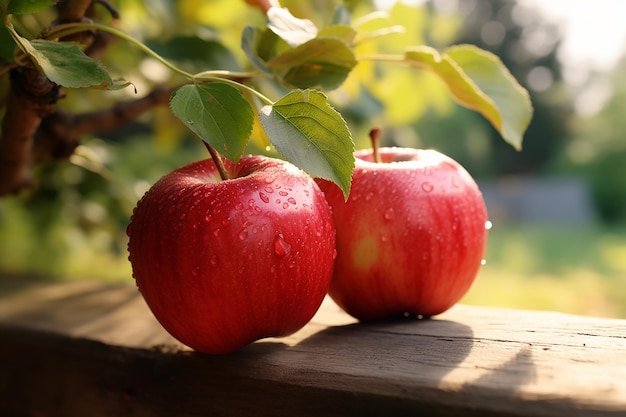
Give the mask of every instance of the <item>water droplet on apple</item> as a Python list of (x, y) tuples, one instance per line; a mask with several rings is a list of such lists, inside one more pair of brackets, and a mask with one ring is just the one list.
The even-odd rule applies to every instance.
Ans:
[(218, 263), (218, 258), (216, 254), (212, 254), (214, 255), (211, 255), (209, 261), (212, 266), (216, 266)]
[(281, 256), (285, 256), (289, 254), (291, 250), (291, 245), (287, 242), (285, 240), (283, 235), (282, 234), (278, 234), (274, 242), (274, 250), (277, 255)]
[(206, 214), (204, 218), (205, 222), (211, 222), (212, 218), (213, 217), (209, 214)]
[(482, 266), (486, 265), (487, 262), (486, 259), (482, 259), (481, 261), (481, 265), (484, 265)]
[(217, 228), (214, 230), (213, 231), (213, 235), (218, 238), (221, 233), (221, 229)]
[(289, 207), (289, 203), (288, 202), (284, 202), (286, 203), (283, 203), (282, 207), (284, 208), (282, 209), (287, 209)]
[(287, 200), (290, 204), (295, 205), (296, 203), (296, 202), (295, 198), (291, 197), (290, 196)]
[(288, 192), (284, 191), (279, 191), (279, 195), (282, 196), (287, 196), (288, 194)]
[(393, 208), (388, 208), (384, 214), (384, 218), (387, 220), (389, 220), (393, 219), (395, 213)]
[(273, 188), (268, 186), (269, 187), (265, 187), (264, 190), (269, 194), (273, 193), (274, 191), (274, 189)]
[(374, 193), (370, 192), (366, 195), (365, 200), (367, 201), (371, 200), (373, 198), (373, 194)]
[(434, 187), (431, 182), (424, 182), (421, 184), (421, 188), (426, 192), (430, 192), (433, 191)]
[(245, 229), (241, 231), (238, 236), (241, 241), (243, 241), (247, 239), (248, 238), (248, 234), (247, 229)]
[(486, 230), (490, 230), (493, 226), (492, 222), (490, 221), (486, 221), (485, 224), (485, 228)]
[(200, 272), (200, 267), (198, 266), (194, 266), (191, 272), (192, 276), (196, 277), (199, 276)]
[(238, 210), (242, 210), (243, 208), (243, 204), (240, 202), (236, 204), (235, 208)]
[(265, 193), (261, 191), (259, 194), (259, 198), (265, 203), (269, 203), (270, 201), (269, 197)]

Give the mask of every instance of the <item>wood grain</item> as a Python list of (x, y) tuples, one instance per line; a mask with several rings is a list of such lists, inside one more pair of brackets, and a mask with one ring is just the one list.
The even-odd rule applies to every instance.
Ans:
[(193, 352), (170, 337), (155, 320), (133, 285), (81, 281), (54, 283), (45, 281), (18, 286), (0, 282), (0, 416), (9, 416), (261, 416), (344, 416), (414, 415), (443, 416), (559, 416), (626, 415), (626, 321), (583, 317), (554, 313), (480, 308), (460, 305), (431, 320), (403, 320), (371, 324), (358, 323), (327, 299), (313, 321), (291, 337), (261, 340), (232, 355), (212, 356)]

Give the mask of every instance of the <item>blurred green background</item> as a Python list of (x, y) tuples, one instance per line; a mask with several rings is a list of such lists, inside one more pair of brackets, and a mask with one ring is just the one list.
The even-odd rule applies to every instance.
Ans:
[[(486, 196), (492, 224), (485, 265), (463, 303), (482, 305), (551, 310), (599, 316), (626, 317), (626, 139), (626, 118), (622, 114), (626, 101), (626, 55), (615, 49), (615, 64), (601, 68), (569, 61), (562, 51), (564, 27), (548, 19), (528, 1), (500, 0), (430, 0), (413, 5), (395, 4), (385, 17), (367, 15), (374, 10), (369, 1), (343, 1), (361, 29), (371, 31), (401, 24), (406, 30), (359, 46), (361, 53), (402, 51), (405, 46), (425, 44), (438, 48), (469, 42), (496, 53), (530, 94), (536, 111), (520, 153), (507, 145), (481, 116), (454, 103), (444, 85), (431, 74), (388, 64), (360, 63), (342, 88), (329, 94), (332, 102), (348, 121), (358, 148), (368, 147), (367, 131), (374, 125), (383, 126), (383, 145), (435, 148), (457, 159), (476, 178)], [(17, 197), (0, 198), (0, 273), (32, 275), (55, 279), (131, 280), (125, 229), (135, 203), (153, 182), (173, 168), (209, 156), (203, 146), (163, 106), (118, 130), (86, 138), (70, 161), (53, 161), (38, 168), (36, 189)], [(245, 68), (247, 64), (239, 46), (241, 31), (246, 24), (263, 25), (264, 16), (241, 1), (225, 0), (135, 1), (115, 2), (121, 11), (120, 28), (190, 71)], [(132, 82), (141, 97), (156, 86), (175, 85), (181, 82), (157, 62), (120, 40), (110, 45), (103, 60), (111, 72)], [(76, 111), (94, 110), (136, 97), (131, 88), (116, 92), (70, 91), (60, 106)], [(295, 16), (311, 18), (319, 27), (329, 23), (337, 3), (330, 0), (296, 1), (281, 1)], [(44, 13), (20, 19), (20, 29), (35, 35), (55, 17)], [(255, 129), (249, 151), (265, 153), (266, 139)], [(0, 79), (0, 106), (4, 106), (8, 82), (6, 75)]]

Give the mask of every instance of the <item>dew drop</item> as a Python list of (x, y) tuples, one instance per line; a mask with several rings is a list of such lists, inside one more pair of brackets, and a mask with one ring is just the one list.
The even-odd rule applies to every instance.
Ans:
[(191, 272), (192, 276), (196, 277), (199, 276), (200, 272), (200, 267), (198, 266), (194, 266)]
[(393, 219), (395, 213), (393, 208), (388, 208), (384, 214), (384, 218), (387, 220), (389, 220)]
[(248, 233), (246, 229), (245, 229), (241, 231), (238, 236), (241, 241), (243, 241), (247, 239), (248, 237)]
[(373, 198), (373, 194), (374, 193), (370, 192), (366, 195), (365, 200), (367, 201), (371, 200)]
[(204, 218), (205, 222), (211, 222), (212, 218), (213, 217), (209, 214), (206, 214)]
[(422, 189), (426, 192), (430, 192), (433, 191), (434, 187), (431, 182), (423, 182), (421, 185)]
[(270, 184), (274, 182), (275, 178), (272, 176), (268, 176), (270, 177), (266, 177), (264, 181), (266, 182), (264, 183)]
[(295, 198), (291, 197), (290, 196), (287, 200), (290, 204), (295, 205), (296, 203), (296, 202)]
[(482, 266), (486, 265), (487, 262), (486, 259), (482, 259), (481, 261), (481, 265), (484, 265)]
[(486, 221), (485, 224), (485, 228), (486, 230), (490, 230), (493, 226), (492, 222), (490, 221)]
[(281, 256), (285, 256), (289, 254), (291, 250), (291, 245), (287, 242), (284, 240), (284, 236), (282, 234), (278, 234), (274, 242), (274, 250), (277, 255)]
[(211, 255), (209, 261), (212, 266), (216, 266), (218, 263), (218, 258), (216, 254), (212, 254), (214, 255)]
[(260, 191), (259, 196), (264, 203), (269, 203), (269, 198), (265, 193), (261, 192)]
[(213, 231), (213, 235), (218, 238), (221, 233), (221, 229), (217, 228)]
[(284, 191), (279, 191), (279, 195), (282, 196), (287, 196), (288, 194), (288, 192)]
[(284, 208), (282, 209), (287, 209), (289, 207), (289, 203), (285, 202), (284, 202), (282, 206)]
[(240, 202), (234, 207), (238, 210), (242, 210), (243, 208), (243, 204)]
[(264, 190), (269, 194), (273, 193), (274, 191), (274, 189), (272, 187), (268, 186), (269, 187), (265, 187)]

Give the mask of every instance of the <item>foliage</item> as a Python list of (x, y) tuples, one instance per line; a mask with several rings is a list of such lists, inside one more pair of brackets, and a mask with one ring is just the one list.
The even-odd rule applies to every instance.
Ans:
[[(172, 89), (170, 109), (158, 108), (109, 134), (96, 130), (87, 134), (68, 162), (44, 162), (36, 168), (37, 189), (18, 198), (0, 200), (0, 269), (22, 268), (36, 258), (35, 272), (63, 276), (81, 270), (77, 263), (100, 265), (103, 257), (125, 275), (125, 226), (134, 204), (148, 185), (172, 168), (207, 155), (197, 136), (228, 158), (236, 161), (243, 152), (265, 153), (286, 158), (312, 174), (336, 181), (345, 193), (349, 192), (354, 147), (368, 146), (365, 132), (378, 123), (391, 134), (422, 118), (430, 109), (460, 111), (450, 100), (454, 99), (490, 119), (496, 131), (518, 149), (532, 111), (525, 92), (493, 55), (468, 45), (440, 51), (424, 45), (429, 37), (451, 40), (460, 22), (454, 19), (444, 19), (426, 9), (399, 3), (386, 13), (374, 10), (369, 1), (353, 0), (340, 5), (332, 0), (308, 2), (285, 0), (286, 9), (272, 10), (266, 15), (240, 1), (225, 0), (137, 1), (117, 1), (121, 19), (111, 18), (98, 3), (93, 7), (93, 23), (77, 22), (55, 25), (56, 11), (51, 0), (0, 1), (5, 23), (0, 29), (0, 117), (4, 114), (10, 89), (9, 71), (34, 61), (36, 68), (63, 87), (65, 97), (56, 107), (75, 115), (111, 109), (156, 88)], [(114, 40), (96, 57), (74, 43), (56, 41), (87, 30), (110, 36)], [(499, 86), (518, 101), (515, 105), (502, 104), (481, 79), (492, 70), (500, 71)], [(474, 56), (471, 67), (454, 58), (454, 51)], [(444, 60), (455, 72), (439, 71)], [(458, 140), (458, 148), (474, 146)]]
[[(171, 104), (175, 115), (190, 127), (193, 132), (227, 158), (236, 161), (241, 155), (254, 125), (253, 115), (258, 101), (272, 109), (260, 111), (260, 115), (279, 114), (275, 106), (290, 101), (290, 118), (262, 117), (262, 125), (269, 140), (283, 156), (310, 174), (335, 181), (348, 196), (353, 161), (350, 130), (339, 112), (331, 111), (327, 96), (316, 90), (333, 90), (341, 86), (359, 61), (397, 61), (435, 72), (442, 79), (459, 102), (482, 113), (508, 142), (519, 148), (532, 111), (527, 95), (499, 60), (472, 47), (459, 46), (441, 55), (432, 50), (406, 48), (404, 54), (386, 54), (376, 51), (372, 54), (358, 55), (356, 49), (359, 44), (394, 31), (362, 32), (351, 26), (350, 11), (340, 6), (335, 10), (333, 20), (320, 29), (311, 20), (297, 18), (285, 8), (270, 7), (266, 10), (267, 22), (266, 26), (248, 26), (243, 31), (241, 44), (250, 64), (244, 73), (214, 68), (191, 74), (159, 55), (142, 42), (109, 25), (94, 23), (66, 23), (50, 27), (44, 33), (44, 39), (25, 39), (13, 26), (11, 12), (32, 13), (39, 9), (14, 7), (8, 0), (5, 13), (5, 26), (21, 52), (28, 58), (52, 81), (64, 87), (94, 87), (112, 89), (131, 84), (123, 81), (115, 82), (100, 63), (82, 52), (76, 45), (50, 40), (89, 30), (96, 30), (112, 34), (134, 45), (189, 82), (174, 92)], [(276, 83), (274, 92), (287, 87), (287, 95), (273, 101), (258, 90), (253, 80), (262, 76)], [(330, 135), (324, 125), (327, 119), (340, 127)], [(294, 124), (292, 129), (284, 129), (294, 121), (302, 121), (308, 118), (318, 122), (303, 126), (301, 122)], [(48, 7), (48, 2), (36, 2), (43, 9)], [(311, 105), (309, 97), (317, 99), (317, 104)], [(304, 136), (304, 142), (292, 139)]]

